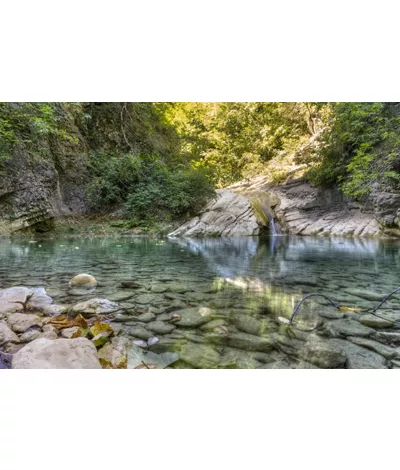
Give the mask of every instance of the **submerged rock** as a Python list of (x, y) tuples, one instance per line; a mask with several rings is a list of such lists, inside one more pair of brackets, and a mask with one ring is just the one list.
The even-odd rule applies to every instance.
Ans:
[(94, 276), (87, 274), (80, 274), (75, 276), (71, 279), (69, 283), (70, 287), (74, 287), (90, 289), (96, 287), (97, 283), (97, 282)]
[(179, 355), (180, 359), (189, 364), (195, 368), (202, 368), (206, 369), (218, 367), (221, 357), (219, 353), (211, 347), (206, 345), (196, 344), (198, 343), (187, 342), (182, 348)]
[(275, 348), (275, 345), (273, 339), (269, 337), (261, 337), (245, 333), (236, 333), (228, 336), (228, 343), (231, 347), (244, 350), (266, 352), (271, 350)]
[(261, 367), (261, 362), (255, 359), (251, 353), (246, 352), (231, 348), (225, 348), (222, 356), (219, 363), (219, 367), (224, 368), (250, 369), (255, 369)]
[(174, 325), (168, 324), (162, 321), (152, 321), (146, 325), (150, 330), (157, 334), (166, 334), (170, 333), (176, 328)]
[(347, 357), (346, 368), (353, 369), (383, 369), (387, 368), (386, 359), (380, 355), (370, 350), (360, 346), (354, 344), (348, 341), (340, 339), (329, 339), (329, 343), (339, 347), (343, 350)]
[(340, 320), (326, 322), (321, 329), (321, 334), (332, 337), (336, 337), (357, 336), (363, 337), (370, 336), (374, 331), (373, 329), (363, 325), (356, 321), (349, 319), (338, 319)]
[(180, 320), (175, 323), (178, 326), (191, 327), (195, 327), (203, 325), (211, 320), (211, 315), (213, 311), (205, 307), (192, 307), (194, 308), (189, 308), (176, 311), (174, 313), (180, 316)]
[(97, 351), (94, 345), (86, 338), (66, 339), (49, 340), (44, 338), (39, 338), (26, 345), (13, 356), (12, 365), (12, 369), (100, 369), (101, 366), (97, 356)]
[(235, 314), (231, 316), (232, 323), (240, 330), (244, 332), (249, 334), (261, 336), (265, 334), (273, 331), (277, 329), (277, 325), (272, 321), (268, 319), (259, 320), (255, 318), (250, 315), (242, 314)]
[(389, 345), (396, 346), (400, 346), (400, 332), (392, 331), (376, 331), (372, 336), (376, 341)]
[(384, 345), (376, 341), (369, 339), (365, 338), (349, 337), (348, 340), (358, 345), (372, 350), (376, 352), (387, 359), (391, 359), (400, 356), (399, 352), (395, 349)]
[(344, 367), (347, 359), (346, 355), (341, 347), (323, 340), (315, 335), (311, 335), (298, 355), (307, 362), (315, 365), (321, 368), (339, 368)]
[(368, 290), (359, 289), (355, 288), (348, 288), (343, 291), (349, 294), (366, 300), (375, 301), (381, 301), (384, 296), (385, 295), (375, 293)]
[(73, 306), (69, 309), (69, 313), (75, 316), (79, 314), (83, 316), (88, 316), (100, 314), (106, 314), (112, 311), (117, 311), (120, 307), (119, 305), (108, 300), (109, 299), (94, 298), (77, 304)]
[(360, 323), (367, 326), (377, 328), (389, 328), (393, 326), (394, 324), (390, 319), (386, 320), (387, 319), (383, 319), (371, 314), (366, 314), (368, 315), (362, 315), (359, 319)]
[(139, 304), (144, 304), (142, 305), (150, 304), (154, 304), (162, 302), (164, 299), (164, 297), (156, 294), (141, 294), (135, 298), (135, 301)]

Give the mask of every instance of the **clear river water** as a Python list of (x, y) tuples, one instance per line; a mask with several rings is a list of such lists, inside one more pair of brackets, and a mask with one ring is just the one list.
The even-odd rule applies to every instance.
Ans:
[[(268, 238), (254, 237), (223, 239), (162, 239), (125, 237), (115, 238), (60, 238), (39, 240), (17, 239), (0, 241), (0, 289), (19, 285), (45, 288), (56, 304), (74, 304), (90, 298), (106, 298), (132, 310), (128, 314), (120, 315), (112, 324), (118, 333), (140, 343), (154, 336), (159, 341), (148, 348), (156, 353), (178, 351), (181, 359), (170, 367), (223, 368), (256, 368), (373, 367), (396, 368), (400, 333), (396, 324), (376, 325), (358, 321), (363, 312), (343, 312), (330, 307), (324, 298), (314, 297), (306, 301), (299, 310), (296, 327), (291, 335), (283, 319), (289, 318), (295, 306), (303, 296), (311, 292), (322, 293), (345, 306), (366, 309), (375, 306), (385, 294), (400, 286), (400, 241), (277, 236)], [(75, 274), (88, 273), (96, 277), (99, 286), (91, 293), (69, 288), (68, 282)], [(193, 315), (184, 325), (168, 322), (168, 315), (201, 307), (211, 308), (212, 316), (204, 317)], [(400, 295), (392, 298), (388, 305), (390, 319), (397, 319)], [(330, 348), (342, 349), (347, 358), (336, 363), (329, 355)], [(309, 346), (311, 340), (317, 341), (322, 352), (317, 358)], [(135, 287), (122, 287), (126, 281), (135, 281)]]

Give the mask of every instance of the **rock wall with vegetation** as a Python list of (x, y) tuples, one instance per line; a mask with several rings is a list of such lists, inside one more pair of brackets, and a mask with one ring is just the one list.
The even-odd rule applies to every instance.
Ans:
[[(97, 215), (116, 220), (125, 229), (145, 227), (160, 222), (176, 226), (196, 215), (215, 195), (214, 188), (223, 188), (242, 181), (236, 191), (248, 185), (254, 213), (261, 227), (278, 217), (284, 229), (303, 234), (399, 235), (399, 215), (397, 211), (400, 194), (400, 103), (80, 103), (0, 103), (0, 233), (7, 233), (24, 230), (48, 231), (58, 218)], [(252, 196), (261, 179), (265, 186), (262, 198)], [(275, 211), (268, 201), (271, 197), (280, 199), (280, 211)]]
[(163, 118), (162, 105), (151, 103), (0, 103), (0, 232), (7, 233), (29, 229), (41, 232), (52, 228), (54, 220), (61, 217), (111, 213), (118, 210), (119, 216), (132, 226), (139, 225), (150, 220), (169, 220), (187, 215), (201, 208), (213, 193), (213, 189), (204, 172), (192, 168), (187, 160), (180, 155), (179, 140), (174, 129)]

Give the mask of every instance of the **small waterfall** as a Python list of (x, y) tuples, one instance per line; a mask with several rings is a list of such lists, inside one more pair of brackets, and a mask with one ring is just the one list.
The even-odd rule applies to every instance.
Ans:
[(276, 236), (277, 234), (274, 218), (271, 218), (270, 222), (269, 220), (270, 231), (273, 236)]
[(282, 231), (278, 223), (277, 224), (272, 216), (269, 222), (270, 234), (273, 236), (278, 236), (282, 235)]

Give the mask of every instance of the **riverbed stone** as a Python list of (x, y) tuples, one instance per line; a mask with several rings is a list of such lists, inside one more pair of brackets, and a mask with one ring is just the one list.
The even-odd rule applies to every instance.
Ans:
[(264, 319), (260, 320), (249, 315), (243, 314), (235, 314), (231, 316), (232, 323), (240, 330), (247, 333), (258, 336), (262, 336), (267, 333), (276, 330), (277, 326), (273, 321), (268, 319)]
[(163, 293), (167, 291), (168, 289), (165, 284), (155, 284), (151, 286), (150, 290), (154, 293)]
[(152, 321), (146, 325), (150, 330), (157, 334), (161, 334), (161, 335), (170, 333), (176, 328), (174, 325), (166, 323), (162, 321)]
[(123, 291), (114, 293), (110, 295), (108, 295), (108, 299), (111, 301), (117, 302), (121, 302), (129, 299), (133, 297), (134, 293), (135, 292), (131, 292), (124, 290)]
[(128, 349), (131, 347), (132, 343), (128, 338), (120, 337), (114, 337), (111, 342), (102, 347), (98, 352), (98, 356), (102, 364), (107, 367), (118, 368), (126, 368)]
[(18, 343), (21, 341), (18, 337), (12, 330), (4, 321), (0, 321), (0, 346), (6, 343), (12, 342), (14, 343)]
[(41, 337), (42, 333), (41, 330), (36, 329), (32, 329), (27, 331), (20, 336), (20, 342), (23, 343), (27, 343), (32, 341), (40, 337)]
[(42, 318), (37, 315), (33, 314), (17, 313), (12, 313), (14, 314), (9, 315), (7, 321), (12, 330), (17, 333), (23, 333), (29, 328), (33, 326), (42, 326), (43, 322)]
[(366, 300), (375, 301), (379, 301), (383, 299), (384, 295), (367, 290), (363, 289), (353, 288), (345, 288), (344, 291), (345, 292), (356, 297), (358, 297)]
[(226, 321), (223, 319), (214, 319), (202, 326), (200, 328), (201, 331), (212, 331), (216, 328), (226, 325)]
[(152, 312), (149, 311), (137, 316), (137, 318), (136, 316), (137, 321), (145, 322), (146, 323), (154, 321), (156, 319), (156, 315)]
[(79, 330), (79, 327), (77, 326), (73, 326), (73, 327), (61, 329), (61, 337), (69, 339)]
[(75, 316), (79, 314), (85, 317), (101, 314), (106, 314), (112, 311), (117, 310), (121, 307), (119, 305), (106, 299), (98, 298), (93, 298), (76, 304), (69, 309), (69, 313)]
[(383, 343), (395, 347), (400, 346), (400, 332), (394, 331), (376, 331), (372, 334), (372, 338), (381, 343)]
[(42, 338), (43, 338), (51, 340), (54, 340), (58, 338), (58, 335), (53, 331), (45, 331), (42, 333), (37, 337)]
[(326, 322), (320, 329), (321, 334), (332, 337), (338, 337), (355, 336), (366, 337), (371, 335), (374, 331), (373, 329), (363, 325), (356, 321), (349, 319), (338, 319), (340, 320)]
[(66, 313), (69, 307), (70, 306), (59, 304), (42, 304), (37, 307), (43, 315), (48, 316), (52, 316), (64, 314)]
[(127, 331), (129, 336), (130, 336), (141, 339), (146, 341), (153, 336), (153, 333), (142, 327), (138, 326), (131, 326)]
[(135, 298), (135, 301), (139, 304), (144, 304), (142, 305), (151, 304), (155, 304), (160, 303), (164, 301), (164, 297), (156, 294), (141, 294)]
[(251, 353), (231, 348), (225, 348), (223, 353), (219, 362), (219, 367), (223, 368), (238, 369), (256, 369), (261, 366), (261, 362), (255, 359)]
[(10, 288), (0, 290), (0, 314), (3, 313), (9, 314), (10, 313), (22, 311), (23, 309), (22, 303), (26, 302), (27, 298), (31, 296), (27, 303), (27, 307), (46, 305), (52, 302), (51, 297), (47, 296), (44, 288), (29, 288), (22, 286), (15, 286)]
[(386, 359), (382, 356), (370, 350), (352, 343), (352, 342), (341, 339), (329, 339), (328, 341), (333, 344), (342, 348), (347, 357), (346, 368), (351, 369), (387, 369), (387, 363)]
[(367, 326), (375, 328), (389, 328), (394, 326), (394, 323), (388, 319), (388, 320), (381, 318), (379, 318), (374, 315), (370, 314), (365, 314), (367, 315), (362, 315), (359, 319), (360, 323)]
[(372, 350), (376, 352), (382, 356), (388, 359), (392, 359), (400, 356), (399, 352), (396, 348), (391, 348), (371, 339), (366, 338), (352, 337), (348, 337), (347, 339), (355, 344)]
[(180, 310), (173, 312), (177, 314), (181, 317), (180, 321), (176, 322), (176, 326), (193, 327), (197, 327), (203, 325), (211, 320), (212, 310), (205, 307), (191, 307), (193, 308), (188, 308)]
[(318, 313), (320, 316), (326, 319), (336, 320), (345, 318), (344, 312), (333, 308), (327, 308), (325, 309), (321, 309)]
[(246, 333), (233, 333), (228, 338), (228, 345), (234, 348), (243, 350), (254, 351), (266, 352), (272, 350), (275, 346), (273, 341), (271, 337), (262, 337), (253, 335)]
[(189, 300), (197, 302), (203, 302), (206, 298), (207, 297), (204, 293), (198, 292), (188, 292), (186, 295)]
[(198, 344), (191, 342), (187, 342), (182, 348), (179, 353), (181, 360), (189, 364), (195, 368), (209, 369), (217, 367), (219, 365), (221, 357), (219, 353), (214, 349), (207, 345)]
[(346, 355), (341, 347), (323, 340), (316, 335), (311, 334), (299, 354), (300, 358), (307, 362), (315, 365), (321, 368), (340, 368), (344, 367), (347, 359)]
[(89, 274), (83, 273), (84, 274), (79, 274), (75, 276), (71, 279), (69, 283), (70, 287), (74, 287), (90, 289), (96, 287), (97, 283), (95, 277)]
[(180, 294), (183, 294), (194, 289), (182, 283), (174, 282), (172, 283), (166, 283), (165, 285), (167, 288), (168, 292)]
[(39, 338), (26, 345), (15, 354), (12, 360), (12, 369), (100, 369), (101, 367), (97, 355), (97, 351), (94, 345), (86, 338), (64, 339), (51, 340), (43, 338)]

